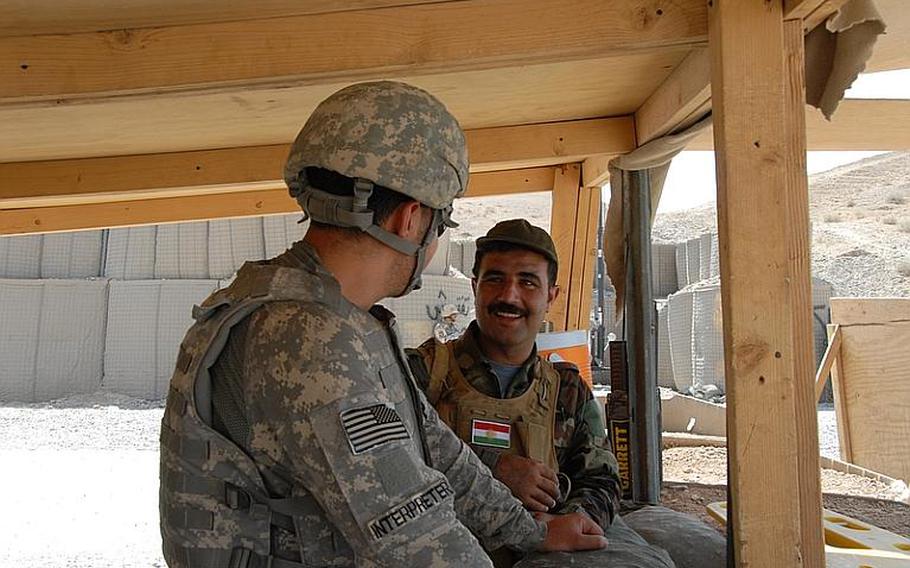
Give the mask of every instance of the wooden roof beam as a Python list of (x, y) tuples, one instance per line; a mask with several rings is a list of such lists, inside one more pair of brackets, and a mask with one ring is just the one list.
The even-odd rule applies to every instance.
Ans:
[[(15, 235), (179, 222), (223, 218), (233, 218), (298, 212), (300, 208), (283, 186), (218, 193), (187, 195), (159, 193), (154, 199), (144, 195), (141, 199), (117, 201), (85, 201), (61, 200), (54, 206), (0, 209), (0, 235)], [(472, 174), (465, 197), (474, 197), (548, 191), (552, 190), (556, 166), (485, 173)]]
[[(289, 145), (270, 145), (203, 151), (0, 164), (0, 208), (15, 208), (170, 197), (197, 194), (216, 194), (284, 187), (281, 176)], [(468, 130), (466, 134), (473, 173), (547, 166), (578, 161), (592, 155), (616, 155), (635, 148), (631, 116), (540, 124)]]
[[(603, 57), (645, 50), (705, 44), (707, 33), (706, 4), (701, 0), (656, 0), (646, 3), (635, 0), (563, 0), (468, 0), (345, 12), (242, 21), (58, 35), (0, 38), (0, 102), (98, 97), (130, 93), (173, 91), (251, 84), (293, 85), (364, 80), (403, 74), (413, 75)], [(553, 21), (573, 23), (565, 26), (553, 25)]]
[(710, 109), (711, 91), (710, 75), (711, 67), (708, 50), (704, 48), (694, 49), (635, 113), (636, 131), (638, 145), (642, 145), (650, 141), (693, 124)]
[[(642, 105), (635, 113), (638, 146), (674, 131), (679, 131), (693, 124), (711, 109), (710, 59), (706, 48), (695, 48), (686, 58)], [(785, 0), (784, 12), (786, 20), (803, 19), (805, 29), (812, 29), (842, 6), (847, 0)]]
[[(905, 125), (910, 124), (910, 100), (844, 99), (839, 105), (830, 122), (824, 119), (820, 111), (811, 107), (806, 107), (807, 148), (811, 151), (897, 151), (910, 150), (910, 132)], [(708, 130), (697, 138), (688, 146), (687, 150), (713, 150), (713, 134)]]

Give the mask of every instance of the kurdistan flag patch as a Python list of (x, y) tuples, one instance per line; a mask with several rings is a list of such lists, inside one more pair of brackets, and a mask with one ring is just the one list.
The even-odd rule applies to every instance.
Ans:
[(478, 419), (472, 419), (472, 435), (471, 440), (472, 444), (506, 449), (510, 448), (510, 440), (511, 424)]

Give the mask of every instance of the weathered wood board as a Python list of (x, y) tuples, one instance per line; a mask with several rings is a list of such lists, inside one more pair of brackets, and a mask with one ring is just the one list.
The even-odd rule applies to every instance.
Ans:
[(910, 298), (832, 298), (831, 303), (832, 322), (839, 325), (843, 336), (841, 364), (833, 370), (833, 377), (839, 387), (835, 392), (838, 411), (837, 421), (845, 423), (843, 430), (849, 440), (841, 440), (842, 459), (901, 480), (910, 480)]

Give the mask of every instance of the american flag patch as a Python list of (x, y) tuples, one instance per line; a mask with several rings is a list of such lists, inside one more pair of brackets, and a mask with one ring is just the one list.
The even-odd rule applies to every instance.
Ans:
[(391, 441), (410, 438), (407, 430), (398, 413), (391, 404), (386, 403), (342, 411), (340, 415), (343, 427), (352, 450), (355, 455), (365, 452), (375, 447)]

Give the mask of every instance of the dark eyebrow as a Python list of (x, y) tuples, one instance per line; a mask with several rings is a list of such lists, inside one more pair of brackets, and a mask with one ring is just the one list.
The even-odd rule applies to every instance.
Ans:
[(541, 281), (540, 277), (536, 274), (532, 272), (520, 272), (519, 275), (521, 277), (531, 279), (537, 282), (538, 283), (542, 282)]
[(494, 276), (503, 276), (505, 272), (493, 269), (489, 269), (482, 274), (481, 277), (485, 277), (493, 275)]

